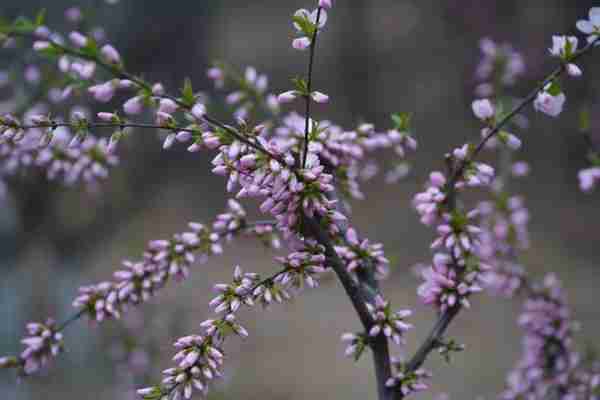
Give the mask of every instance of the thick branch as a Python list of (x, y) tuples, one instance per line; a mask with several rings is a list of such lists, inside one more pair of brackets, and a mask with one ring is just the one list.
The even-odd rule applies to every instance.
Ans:
[[(305, 218), (305, 225), (309, 234), (325, 247), (325, 253), (328, 263), (334, 270), (345, 290), (357, 313), (366, 332), (368, 332), (373, 322), (372, 318), (366, 306), (366, 299), (360, 285), (355, 282), (346, 270), (344, 264), (337, 254), (332, 244), (329, 236), (316, 219)], [(386, 380), (391, 376), (391, 370), (389, 350), (387, 340), (384, 334), (382, 332), (369, 343), (373, 353), (379, 400), (392, 400), (395, 394), (388, 388), (385, 385)]]

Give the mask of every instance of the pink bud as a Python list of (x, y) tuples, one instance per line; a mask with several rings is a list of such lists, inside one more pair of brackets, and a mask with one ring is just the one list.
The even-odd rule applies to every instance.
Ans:
[(293, 48), (297, 49), (298, 50), (304, 50), (308, 48), (311, 44), (311, 40), (307, 37), (302, 37), (300, 38), (294, 39), (292, 43)]
[(33, 49), (36, 51), (42, 51), (51, 47), (50, 42), (44, 41), (37, 41), (33, 43)]
[(75, 46), (80, 47), (85, 47), (87, 44), (88, 39), (82, 34), (80, 32), (74, 31), (69, 34), (69, 39), (72, 41)]
[(298, 92), (294, 90), (290, 91), (288, 91), (280, 94), (277, 98), (280, 104), (281, 103), (288, 103), (296, 99), (298, 95)]
[(517, 150), (521, 147), (522, 143), (520, 139), (519, 138), (512, 134), (508, 134), (507, 138), (506, 139), (506, 145), (513, 150)]
[(203, 117), (206, 113), (206, 107), (203, 105), (205, 104), (197, 103), (192, 107), (191, 114), (197, 119), (202, 119)]
[(98, 101), (103, 102), (107, 102), (111, 100), (115, 93), (115, 89), (113, 83), (109, 81), (102, 84), (92, 86), (87, 89), (94, 97)]
[(437, 187), (441, 187), (446, 184), (446, 179), (442, 173), (437, 171), (435, 171), (430, 174), (430, 181), (433, 186)]
[(575, 64), (570, 63), (566, 65), (566, 70), (569, 76), (574, 77), (580, 77), (582, 74), (582, 70)]
[(327, 103), (329, 100), (329, 96), (321, 92), (315, 91), (311, 93), (311, 96), (314, 101), (318, 103)]
[(163, 149), (169, 149), (173, 144), (176, 138), (176, 136), (173, 132), (166, 137), (166, 138), (163, 144)]
[(123, 106), (125, 113), (132, 115), (141, 113), (143, 106), (143, 99), (139, 95), (128, 100)]
[(110, 63), (115, 64), (120, 64), (121, 60), (120, 56), (118, 52), (114, 47), (109, 44), (102, 46), (101, 52), (102, 56)]
[(152, 93), (156, 96), (163, 96), (165, 91), (163, 86), (161, 83), (157, 83), (152, 86)]
[(158, 111), (168, 113), (166, 114), (171, 114), (175, 112), (176, 111), (178, 107), (176, 103), (173, 100), (165, 98), (160, 100), (159, 108)]
[(332, 0), (319, 0), (319, 7), (325, 8), (327, 9), (331, 9), (332, 7)]
[(109, 122), (114, 120), (118, 120), (118, 116), (117, 115), (113, 113), (103, 112), (99, 112), (97, 115), (99, 119)]
[(475, 100), (472, 104), (472, 109), (476, 117), (481, 120), (491, 119), (495, 115), (494, 107), (491, 102), (487, 99), (483, 99), (481, 100)]

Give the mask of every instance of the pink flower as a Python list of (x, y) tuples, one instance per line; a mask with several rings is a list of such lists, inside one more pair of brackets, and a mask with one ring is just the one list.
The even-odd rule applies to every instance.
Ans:
[(332, 7), (332, 0), (319, 0), (319, 7), (325, 8), (327, 9), (331, 9)]
[(579, 30), (583, 33), (589, 35), (587, 39), (589, 43), (596, 40), (600, 34), (600, 7), (592, 7), (589, 11), (589, 20), (581, 20), (577, 21), (576, 25)]
[(482, 99), (473, 101), (472, 106), (473, 111), (476, 117), (481, 120), (488, 120), (492, 118), (495, 114), (494, 106), (492, 104), (489, 99)]
[(580, 67), (575, 64), (571, 63), (570, 63), (566, 65), (566, 70), (568, 75), (572, 77), (580, 77), (583, 73)]
[(89, 87), (88, 90), (94, 97), (97, 101), (104, 102), (109, 102), (113, 97), (115, 93), (115, 85), (113, 81), (107, 81), (107, 82)]
[(191, 112), (194, 117), (199, 120), (201, 120), (206, 113), (206, 108), (204, 104), (200, 103), (196, 103), (192, 108)]
[(552, 95), (546, 91), (540, 91), (537, 96), (534, 102), (534, 108), (538, 111), (542, 112), (552, 117), (556, 117), (562, 112), (566, 98), (563, 92), (556, 95)]
[(311, 44), (311, 40), (307, 37), (299, 37), (301, 38), (294, 39), (292, 43), (293, 48), (294, 48), (298, 50), (305, 50), (310, 47)]
[(593, 167), (579, 171), (578, 176), (580, 189), (584, 192), (588, 192), (592, 191), (595, 185), (600, 179), (600, 167)]
[(571, 36), (556, 36), (556, 35), (552, 37), (553, 43), (553, 47), (548, 49), (551, 55), (557, 57), (567, 60), (577, 51), (578, 41), (577, 37)]
[(78, 47), (84, 47), (86, 46), (88, 41), (87, 37), (82, 34), (81, 33), (76, 31), (72, 31), (69, 35), (69, 38), (74, 45)]
[(279, 103), (288, 103), (294, 101), (300, 94), (298, 91), (294, 90), (290, 91), (289, 91), (279, 94), (281, 95), (278, 95), (277, 99)]

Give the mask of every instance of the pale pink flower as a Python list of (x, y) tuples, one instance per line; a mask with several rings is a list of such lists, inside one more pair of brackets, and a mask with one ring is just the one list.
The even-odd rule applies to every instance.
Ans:
[(556, 95), (552, 95), (545, 90), (539, 92), (534, 102), (534, 108), (538, 111), (542, 112), (552, 117), (557, 117), (562, 111), (566, 100), (566, 96), (562, 92)]
[(492, 118), (495, 114), (494, 105), (487, 99), (477, 100), (473, 101), (472, 105), (472, 109), (476, 117), (481, 120), (488, 120)]

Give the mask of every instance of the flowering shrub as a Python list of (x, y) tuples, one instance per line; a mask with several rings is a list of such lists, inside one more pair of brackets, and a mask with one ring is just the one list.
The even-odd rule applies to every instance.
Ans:
[[(524, 58), (509, 45), (481, 39), (482, 59), (475, 72), (478, 82), (471, 112), (481, 125), (481, 139), (459, 145), (445, 155), (446, 171), (431, 171), (422, 191), (414, 195), (413, 205), (423, 224), (435, 230), (432, 262), (422, 267), (417, 295), (437, 313), (437, 321), (412, 357), (398, 360), (390, 355), (390, 344), (402, 350), (411, 331), (411, 310), (389, 303), (377, 281), (387, 278), (390, 263), (381, 244), (364, 237), (353, 227), (346, 199), (366, 197), (361, 180), (376, 173), (367, 155), (391, 150), (399, 162), (385, 175), (388, 182), (399, 180), (408, 170), (406, 158), (418, 149), (408, 114), (393, 114), (391, 127), (382, 129), (364, 121), (350, 130), (313, 115), (311, 103), (330, 103), (330, 96), (313, 88), (314, 60), (320, 35), (325, 33), (335, 11), (332, 0), (319, 0), (314, 9), (295, 11), (291, 23), (296, 33), (291, 45), (309, 59), (307, 73), (277, 95), (269, 91), (268, 78), (250, 66), (241, 75), (224, 64), (215, 64), (206, 74), (218, 90), (226, 90), (225, 103), (232, 108), (232, 120), (223, 122), (211, 114), (212, 104), (186, 80), (179, 95), (174, 95), (159, 82), (149, 82), (127, 70), (117, 46), (104, 42), (92, 32), (72, 31), (65, 35), (46, 27), (42, 13), (34, 21), (23, 19), (0, 26), (0, 39), (4, 47), (29, 46), (43, 59), (52, 61), (61, 84), (48, 90), (56, 102), (89, 98), (105, 104), (122, 92), (128, 96), (118, 111), (105, 109), (94, 116), (76, 106), (69, 115), (53, 115), (34, 107), (0, 116), (0, 178), (6, 178), (33, 168), (41, 169), (49, 179), (72, 185), (80, 183), (100, 190), (123, 155), (119, 145), (133, 129), (153, 129), (166, 133), (162, 146), (166, 150), (183, 144), (189, 152), (212, 153), (212, 173), (222, 177), (232, 198), (211, 223), (190, 222), (186, 230), (167, 239), (151, 240), (138, 260), (124, 261), (108, 280), (80, 287), (73, 297), (74, 316), (63, 322), (29, 323), (21, 354), (0, 358), (0, 367), (16, 369), (20, 375), (33, 375), (63, 351), (63, 329), (82, 317), (100, 323), (108, 319), (126, 319), (128, 310), (142, 305), (167, 286), (187, 278), (196, 265), (224, 252), (231, 241), (253, 236), (274, 249), (285, 249), (287, 255), (274, 258), (279, 271), (267, 277), (234, 266), (232, 282), (214, 284), (215, 297), (208, 305), (216, 315), (200, 323), (198, 332), (176, 339), (173, 363), (152, 386), (138, 389), (139, 397), (150, 400), (175, 400), (206, 396), (227, 362), (227, 338), (251, 334), (236, 318), (242, 310), (259, 306), (266, 308), (318, 287), (322, 275), (334, 271), (362, 323), (357, 332), (343, 334), (347, 355), (357, 360), (370, 350), (373, 355), (379, 399), (400, 399), (428, 389), (431, 374), (422, 367), (434, 350), (447, 359), (465, 347), (445, 335), (447, 329), (459, 312), (466, 312), (480, 291), (526, 299), (517, 323), (524, 330), (522, 356), (508, 377), (503, 399), (596, 399), (600, 394), (600, 371), (598, 360), (583, 360), (573, 341), (576, 331), (560, 282), (550, 273), (539, 282), (519, 262), (519, 252), (529, 247), (526, 200), (508, 190), (508, 180), (526, 175), (530, 167), (522, 162), (512, 163), (512, 156), (523, 144), (516, 132), (529, 122), (520, 113), (530, 106), (549, 117), (559, 117), (567, 100), (560, 77), (577, 78), (584, 73), (578, 62), (600, 42), (600, 8), (591, 8), (588, 19), (575, 24), (588, 43), (581, 46), (577, 36), (553, 36), (549, 53), (559, 65), (523, 99), (504, 95), (524, 73)], [(591, 191), (600, 179), (600, 157), (591, 156), (592, 165), (578, 173), (582, 191)], [(242, 201), (254, 197), (265, 220), (249, 221)], [(484, 150), (510, 162), (493, 165), (478, 160)], [(285, 112), (286, 102), (303, 102), (305, 113)], [(464, 195), (476, 187), (485, 197), (474, 203)], [(146, 109), (152, 112), (154, 121), (143, 121), (139, 115)], [(77, 9), (69, 9), (66, 17), (78, 19)], [(251, 123), (260, 114), (261, 124)]]

